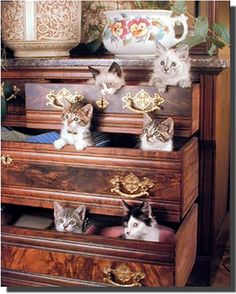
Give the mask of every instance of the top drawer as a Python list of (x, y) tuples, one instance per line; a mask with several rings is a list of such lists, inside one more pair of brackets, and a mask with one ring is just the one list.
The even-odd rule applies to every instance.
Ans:
[(193, 84), (191, 88), (169, 87), (168, 91), (160, 97), (154, 87), (144, 85), (130, 86), (126, 86), (119, 90), (116, 94), (105, 97), (100, 94), (100, 90), (95, 85), (83, 84), (47, 84), (25, 83), (26, 105), (26, 126), (31, 128), (54, 129), (59, 129), (61, 125), (60, 118), (61, 114), (60, 105), (62, 95), (69, 95), (73, 101), (75, 95), (83, 95), (82, 103), (91, 103), (94, 108), (94, 118), (93, 125), (96, 129), (107, 132), (117, 132), (139, 134), (141, 131), (143, 123), (143, 113), (151, 111), (156, 117), (162, 119), (172, 117), (175, 123), (175, 136), (190, 136), (199, 129), (199, 84)]

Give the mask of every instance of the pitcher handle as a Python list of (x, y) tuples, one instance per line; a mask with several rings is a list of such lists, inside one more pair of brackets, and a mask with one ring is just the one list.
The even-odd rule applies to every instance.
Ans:
[(174, 38), (174, 43), (175, 41), (174, 45), (176, 45), (178, 43), (182, 42), (186, 37), (188, 33), (188, 26), (187, 21), (188, 17), (183, 14), (181, 14), (181, 15), (173, 17), (172, 23), (173, 29), (174, 29), (176, 21), (180, 21), (182, 23), (183, 27), (183, 33), (181, 37), (179, 38)]

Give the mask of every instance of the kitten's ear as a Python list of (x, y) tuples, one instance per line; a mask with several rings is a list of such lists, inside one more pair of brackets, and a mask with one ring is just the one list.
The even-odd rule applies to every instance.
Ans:
[(152, 215), (152, 210), (150, 205), (147, 201), (143, 201), (142, 206), (141, 204), (141, 209), (144, 214), (149, 217), (153, 216)]
[(86, 207), (85, 205), (81, 205), (81, 206), (75, 209), (73, 213), (74, 216), (82, 221), (84, 220), (85, 215), (86, 211)]
[(123, 200), (122, 201), (124, 210), (124, 214), (125, 216), (128, 215), (129, 211), (130, 211), (131, 207), (128, 203)]
[(175, 50), (179, 57), (180, 58), (184, 60), (187, 60), (189, 56), (189, 46), (187, 45), (183, 45), (178, 47), (177, 46), (176, 50)]
[(63, 213), (64, 208), (56, 201), (54, 203), (54, 217), (57, 217), (58, 215)]
[(163, 55), (167, 50), (161, 43), (157, 42), (156, 45), (156, 50), (157, 48), (156, 53), (156, 57), (159, 57)]
[(121, 68), (118, 63), (114, 62), (113, 62), (110, 67), (108, 71), (108, 72), (112, 73), (117, 74), (118, 77), (121, 77), (122, 76), (122, 72)]
[(100, 71), (96, 69), (92, 68), (94, 67), (88, 66), (89, 70), (92, 74), (94, 79), (96, 79), (96, 78), (100, 73)]
[(92, 117), (93, 111), (93, 106), (90, 104), (86, 104), (86, 105), (81, 108), (81, 109), (86, 115), (89, 119)]
[(150, 123), (152, 122), (152, 118), (146, 113), (144, 113), (143, 127), (145, 127)]
[(173, 119), (169, 117), (169, 118), (161, 122), (161, 124), (166, 126), (168, 129), (168, 131), (167, 132), (172, 135), (174, 131), (174, 123)]

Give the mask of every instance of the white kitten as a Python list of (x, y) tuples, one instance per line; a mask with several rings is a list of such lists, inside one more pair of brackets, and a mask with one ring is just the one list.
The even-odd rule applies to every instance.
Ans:
[(123, 220), (124, 231), (124, 235), (125, 239), (141, 240), (150, 241), (154, 241), (158, 242), (160, 239), (160, 231), (159, 226), (155, 219), (153, 218), (152, 213), (151, 207), (148, 202), (144, 201), (141, 206), (137, 206), (133, 207), (129, 205), (123, 200), (124, 214), (125, 216)]
[(191, 66), (189, 56), (189, 50), (188, 45), (183, 45), (175, 49), (167, 49), (157, 42), (157, 50), (156, 59), (154, 62), (154, 66), (153, 73), (150, 80), (150, 84), (156, 87), (157, 91), (161, 94), (165, 92), (168, 85), (174, 86), (178, 86), (184, 88), (191, 86), (191, 81), (190, 68)]
[(142, 133), (140, 137), (140, 148), (145, 151), (172, 151), (173, 149), (173, 142), (174, 122), (172, 118), (169, 118), (163, 121), (159, 122), (158, 121), (154, 119), (154, 121), (146, 112), (144, 115), (144, 120)]
[(92, 68), (94, 67), (89, 66), (89, 69), (92, 74), (95, 81), (95, 84), (101, 89), (101, 93), (104, 95), (111, 95), (117, 92), (121, 87), (125, 85), (124, 75), (119, 65), (115, 62), (113, 62), (108, 70), (99, 71), (99, 70)]
[(80, 104), (78, 103), (71, 104), (64, 98), (64, 109), (62, 117), (63, 124), (60, 135), (60, 139), (59, 139), (54, 142), (54, 146), (56, 149), (60, 149), (64, 147), (64, 146), (68, 144), (70, 145), (74, 145), (77, 150), (79, 151), (84, 149), (88, 146), (92, 146), (93, 143), (90, 131), (90, 125), (92, 117), (93, 109), (92, 105), (88, 104), (80, 108)]

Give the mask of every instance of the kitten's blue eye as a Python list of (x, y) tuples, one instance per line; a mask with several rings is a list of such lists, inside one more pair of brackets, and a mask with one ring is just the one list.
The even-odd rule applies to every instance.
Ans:
[(158, 135), (158, 132), (156, 131), (152, 134), (157, 135)]
[(64, 116), (65, 119), (68, 119), (69, 117), (68, 113), (67, 115), (66, 113)]
[(76, 222), (72, 220), (68, 223), (71, 225), (74, 225), (75, 223)]
[(57, 221), (62, 224), (63, 222), (64, 224), (64, 220), (61, 218)]
[(163, 65), (164, 65), (164, 61), (161, 61), (160, 64)]
[(138, 225), (138, 223), (134, 223), (133, 226), (133, 227), (137, 227)]
[(79, 117), (75, 117), (74, 120), (75, 121), (79, 121), (81, 119)]
[(176, 66), (176, 62), (172, 62), (171, 65), (171, 66), (175, 67)]

